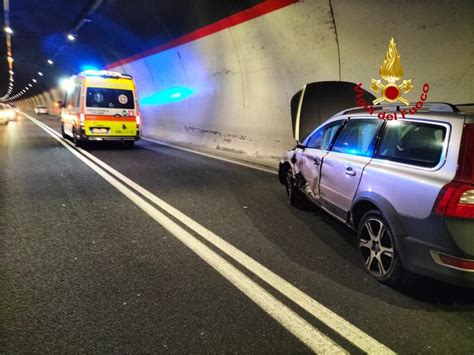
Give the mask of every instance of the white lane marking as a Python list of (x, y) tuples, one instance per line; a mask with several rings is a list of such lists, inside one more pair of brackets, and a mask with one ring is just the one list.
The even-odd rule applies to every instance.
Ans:
[[(113, 175), (124, 183), (138, 192), (180, 222), (209, 242), (284, 295), (309, 313), (353, 344), (362, 350), (368, 353), (379, 354), (383, 353), (385, 354), (394, 353), (393, 351), (315, 300), (308, 295), (277, 275), (267, 268), (189, 217), (184, 214), (155, 195), (120, 173), (88, 152), (80, 148), (77, 148), (80, 152)], [(59, 134), (48, 126), (43, 125), (49, 130), (59, 137)], [(68, 140), (68, 144), (73, 145)]]
[(58, 133), (31, 116), (23, 114), (44, 130), (74, 155), (134, 203), (158, 223), (201, 258), (285, 328), (316, 353), (327, 354), (346, 354), (346, 351), (289, 308), (211, 249), (137, 194), (93, 162), (81, 154), (68, 143), (60, 137)]
[(222, 157), (202, 152), (188, 148), (183, 147), (166, 142), (155, 139), (148, 138), (143, 136), (142, 139), (151, 142), (155, 143), (176, 149), (211, 158), (242, 166), (256, 170), (262, 171), (273, 174), (278, 174), (277, 170), (256, 165), (254, 165), (243, 162), (229, 158)]

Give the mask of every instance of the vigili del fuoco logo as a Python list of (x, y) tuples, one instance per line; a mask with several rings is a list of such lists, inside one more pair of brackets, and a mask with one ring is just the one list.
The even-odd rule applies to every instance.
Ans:
[[(362, 83), (360, 83), (353, 88), (356, 93), (356, 104), (362, 108), (370, 114), (374, 114), (374, 106), (385, 101), (391, 104), (399, 102), (406, 106), (410, 106), (410, 101), (401, 95), (408, 93), (413, 89), (412, 79), (402, 80), (401, 84), (397, 84), (404, 75), (404, 71), (400, 61), (400, 56), (395, 41), (391, 38), (384, 60), (379, 70), (380, 79), (372, 79), (370, 89), (380, 96), (371, 103), (367, 103), (363, 96)], [(422, 92), (419, 100), (414, 106), (399, 110), (401, 118), (405, 118), (406, 113), (414, 114), (423, 107), (424, 103), (427, 99), (427, 95), (430, 88), (426, 82), (422, 88)], [(381, 119), (387, 118), (388, 120), (397, 119), (397, 112), (386, 113), (381, 111), (377, 116)]]

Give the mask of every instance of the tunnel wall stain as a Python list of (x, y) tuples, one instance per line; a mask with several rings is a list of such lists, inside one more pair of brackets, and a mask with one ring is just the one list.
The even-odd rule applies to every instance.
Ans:
[[(280, 155), (294, 144), (290, 122), (289, 99), (307, 82), (334, 80), (341, 80), (361, 83), (368, 88), (371, 78), (378, 78), (378, 70), (383, 60), (389, 39), (393, 36), (397, 42), (406, 79), (411, 78), (416, 88), (406, 97), (415, 101), (424, 82), (430, 83), (430, 101), (444, 101), (454, 103), (473, 102), (474, 65), (471, 58), (474, 53), (472, 17), (474, 11), (472, 1), (365, 1), (364, 3), (334, 0), (330, 1), (301, 1), (176, 46), (154, 51), (143, 56), (125, 60), (109, 68), (134, 75), (137, 82), (139, 99), (142, 100), (172, 88), (182, 87), (191, 90), (192, 94), (182, 99), (162, 104), (142, 104), (143, 133), (151, 137), (171, 142), (231, 152), (243, 159), (255, 160), (275, 164)], [(51, 104), (45, 96), (39, 96), (29, 101), (30, 106), (39, 102)]]

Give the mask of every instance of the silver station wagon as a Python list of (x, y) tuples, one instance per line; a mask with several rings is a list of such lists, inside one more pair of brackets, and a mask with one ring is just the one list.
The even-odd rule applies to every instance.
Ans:
[[(299, 205), (304, 200), (309, 200), (337, 219), (353, 228), (357, 233), (357, 244), (366, 270), (379, 281), (395, 286), (401, 282), (408, 271), (464, 286), (474, 287), (474, 119), (473, 105), (457, 106), (437, 103), (427, 103), (423, 109), (413, 115), (406, 114), (404, 119), (390, 120), (377, 118), (377, 112), (400, 112), (400, 106), (374, 106), (375, 111), (372, 115), (359, 108), (345, 110), (334, 115), (310, 133), (302, 142), (283, 156), (279, 169), (279, 180), (285, 186), (291, 205)], [(301, 116), (301, 106), (293, 111)], [(301, 105), (300, 96), (295, 99)]]

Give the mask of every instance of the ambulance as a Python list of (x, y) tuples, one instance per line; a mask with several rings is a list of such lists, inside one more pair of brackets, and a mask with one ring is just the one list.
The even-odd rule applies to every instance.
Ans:
[(76, 145), (89, 141), (122, 141), (128, 146), (133, 146), (134, 142), (140, 139), (141, 133), (141, 123), (135, 84), (132, 76), (115, 72), (105, 71), (88, 70), (68, 79), (66, 86), (66, 94), (61, 111), (61, 129), (63, 138), (71, 138)]

